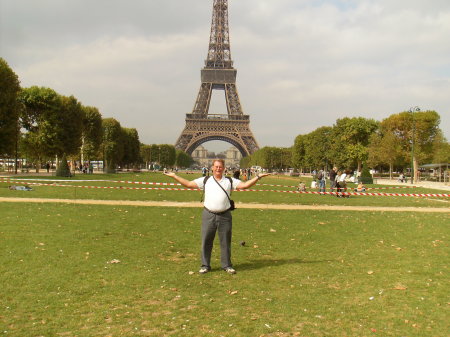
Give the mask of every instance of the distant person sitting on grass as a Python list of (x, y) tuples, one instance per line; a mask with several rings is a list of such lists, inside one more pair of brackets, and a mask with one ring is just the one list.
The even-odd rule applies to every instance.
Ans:
[(364, 192), (366, 191), (366, 187), (361, 183), (360, 182), (356, 188), (355, 187), (355, 192)]
[(255, 174), (255, 177), (245, 182), (235, 178), (225, 177), (224, 172), (225, 163), (223, 159), (214, 159), (212, 169), (212, 177), (207, 178), (203, 177), (190, 181), (178, 176), (172, 172), (164, 172), (164, 174), (174, 179), (187, 188), (197, 189), (203, 189), (204, 193), (204, 207), (202, 215), (202, 219), (201, 236), (202, 234), (201, 256), (202, 264), (199, 273), (204, 274), (211, 270), (211, 257), (215, 235), (218, 231), (221, 250), (221, 265), (223, 270), (230, 274), (235, 274), (236, 272), (231, 263), (231, 248), (232, 228), (231, 201), (229, 197), (232, 189), (246, 189), (252, 186), (263, 177), (268, 176), (268, 173)]
[(301, 181), (298, 186), (297, 191), (304, 192), (306, 191), (306, 185), (305, 183)]

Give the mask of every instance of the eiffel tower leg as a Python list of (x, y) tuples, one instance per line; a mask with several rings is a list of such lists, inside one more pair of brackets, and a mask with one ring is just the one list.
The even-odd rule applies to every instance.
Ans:
[(210, 83), (202, 83), (200, 88), (199, 91), (196, 102), (193, 111), (194, 115), (195, 114), (207, 115), (209, 110), (211, 100), (212, 92), (212, 84)]
[[(193, 115), (198, 115), (199, 117), (206, 118), (208, 114), (212, 93), (212, 83), (202, 83), (200, 87), (194, 107), (193, 111)], [(189, 123), (186, 117), (186, 124), (184, 129), (175, 144), (175, 148), (179, 150), (186, 151), (195, 133), (192, 129), (192, 123)]]
[[(225, 92), (227, 105), (228, 109), (228, 113), (231, 115), (241, 115), (243, 114), (241, 105), (237, 89), (235, 83), (225, 84)], [(239, 135), (245, 148), (247, 153), (251, 154), (259, 149), (259, 147), (254, 136), (251, 131), (247, 123), (244, 128), (239, 131)]]
[(228, 114), (233, 115), (242, 115), (242, 108), (240, 102), (239, 97), (236, 86), (235, 84), (226, 84), (225, 87), (225, 94), (228, 112)]

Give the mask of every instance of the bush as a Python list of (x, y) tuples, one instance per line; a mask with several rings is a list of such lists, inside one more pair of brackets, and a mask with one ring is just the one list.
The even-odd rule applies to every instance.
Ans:
[(67, 162), (66, 155), (63, 155), (63, 156), (56, 171), (56, 176), (63, 177), (71, 177), (71, 174), (69, 166)]
[(373, 184), (373, 178), (371, 174), (370, 173), (369, 169), (365, 166), (364, 166), (361, 173), (360, 179), (359, 183), (360, 182), (364, 184)]

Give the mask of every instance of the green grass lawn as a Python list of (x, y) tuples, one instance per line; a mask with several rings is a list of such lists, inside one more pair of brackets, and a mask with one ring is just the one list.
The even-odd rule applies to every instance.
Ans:
[[(294, 211), (239, 209), (233, 212), (234, 222), (232, 250), (237, 275), (228, 275), (220, 269), (218, 246), (214, 249), (211, 274), (199, 275), (200, 227), (201, 209), (62, 204), (0, 203), (0, 336), (211, 336), (244, 337), (303, 336), (447, 336), (449, 329), (449, 277), (448, 273), (450, 213), (353, 212), (320, 210)], [(327, 196), (284, 194), (272, 192), (233, 192), (234, 199), (244, 202), (374, 205), (433, 207), (448, 207), (445, 197), (440, 202), (422, 198), (358, 197), (343, 199)], [(72, 188), (37, 187), (31, 192), (8, 191), (4, 182), (0, 187), (0, 196), (21, 196), (106, 199), (153, 200), (199, 200), (200, 192), (101, 190), (88, 190)], [(166, 177), (153, 175), (136, 175), (136, 181), (167, 181)], [(279, 178), (270, 178), (263, 183), (287, 183)]]

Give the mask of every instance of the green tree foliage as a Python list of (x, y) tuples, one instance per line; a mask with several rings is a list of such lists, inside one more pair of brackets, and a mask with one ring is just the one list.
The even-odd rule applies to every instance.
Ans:
[(24, 109), (21, 115), (22, 126), (25, 130), (25, 134), (22, 138), (22, 147), (29, 159), (35, 162), (37, 171), (39, 171), (40, 163), (45, 159), (52, 157), (54, 154), (54, 143), (56, 142), (57, 126), (52, 123), (55, 119), (61, 106), (60, 97), (53, 89), (34, 86), (32, 87), (23, 89), (19, 95), (19, 101), (23, 104)]
[(141, 144), (140, 152), (142, 160), (146, 163), (147, 169), (151, 163), (158, 163), (158, 166), (167, 168), (172, 167), (176, 165), (179, 167), (189, 167), (193, 162), (192, 158), (186, 154), (182, 154), (176, 151), (174, 145), (164, 144), (159, 145), (155, 144), (149, 145)]
[(140, 156), (145, 165), (146, 168), (149, 168), (151, 161), (151, 145), (141, 144), (140, 145)]
[(159, 146), (159, 156), (158, 160), (160, 165), (165, 168), (167, 168), (171, 167), (175, 164), (176, 160), (176, 151), (174, 145), (163, 144)]
[(295, 139), (294, 144), (292, 150), (292, 163), (293, 167), (298, 169), (302, 172), (304, 171), (303, 170), (306, 165), (305, 156), (306, 140), (306, 136), (304, 135), (298, 135)]
[(361, 117), (350, 118), (346, 117), (341, 119), (338, 119), (333, 127), (331, 154), (333, 157), (333, 162), (341, 167), (349, 168), (353, 168), (357, 167), (357, 171), (361, 171), (363, 161), (367, 160), (368, 156), (368, 148), (370, 136), (378, 129), (378, 122), (372, 119), (368, 119)]
[(160, 162), (160, 146), (156, 144), (152, 144), (151, 147), (151, 157), (150, 161), (153, 162)]
[(368, 165), (364, 165), (364, 166), (362, 169), (360, 180), (363, 184), (373, 184), (373, 178), (371, 174), (370, 175), (370, 171), (367, 166)]
[(443, 135), (441, 130), (439, 130), (439, 131), (435, 138), (433, 146), (433, 155), (432, 162), (435, 163), (450, 163), (450, 144)]
[(382, 121), (382, 128), (385, 135), (390, 134), (390, 137), (394, 137), (395, 141), (400, 147), (400, 155), (405, 162), (413, 162), (414, 176), (414, 181), (417, 181), (417, 174), (419, 165), (433, 160), (433, 146), (439, 138), (440, 132), (439, 125), (440, 121), (440, 117), (438, 113), (434, 111), (420, 111), (412, 113), (406, 111), (400, 113), (391, 115), (386, 119)]
[(20, 90), (20, 84), (17, 76), (2, 57), (0, 60), (0, 156), (9, 156), (13, 154), (18, 135), (19, 105), (17, 100)]
[(330, 157), (332, 154), (330, 150), (331, 146), (333, 142), (333, 128), (324, 126), (317, 129), (306, 135), (304, 141), (304, 165), (311, 168), (318, 169), (324, 169), (329, 164), (334, 161), (334, 158)]
[(395, 135), (387, 130), (385, 124), (381, 122), (379, 130), (372, 134), (369, 140), (368, 153), (369, 153), (367, 163), (371, 167), (376, 167), (380, 165), (389, 165), (390, 178), (391, 180), (395, 164), (399, 169), (405, 166), (405, 162), (402, 153), (402, 149), (395, 136)]
[(119, 122), (113, 118), (107, 118), (102, 120), (102, 130), (103, 137), (102, 148), (104, 160), (105, 167), (105, 171), (109, 173), (115, 173), (118, 164), (122, 159), (124, 151), (124, 148), (122, 140), (122, 130), (121, 126)]
[(251, 160), (251, 156), (244, 156), (246, 157), (242, 157), (240, 161), (240, 167), (243, 168), (248, 168), (252, 165), (250, 164)]
[(141, 162), (140, 151), (140, 144), (138, 132), (135, 128), (122, 128), (122, 132), (123, 152), (123, 156), (121, 160), (121, 165), (129, 167), (130, 166), (137, 167), (138, 162)]
[(40, 164), (43, 159), (64, 155), (62, 154), (73, 155), (77, 154), (81, 145), (82, 121), (82, 110), (81, 105), (74, 96), (67, 97), (59, 95), (53, 90), (49, 88), (39, 87), (34, 86), (29, 88), (23, 89), (19, 97), (25, 108), (22, 116), (22, 125), (26, 131), (23, 140), (24, 147), (29, 158), (35, 159), (38, 169)]
[(260, 166), (266, 168), (270, 170), (280, 170), (292, 167), (292, 148), (265, 147), (255, 152), (250, 156), (245, 157), (241, 159), (240, 164), (241, 167)]
[(60, 100), (61, 106), (55, 115), (51, 115), (54, 119), (52, 124), (56, 126), (55, 131), (56, 131), (54, 149), (52, 154), (60, 156), (64, 153), (68, 155), (75, 155), (79, 153), (82, 141), (83, 113), (82, 106), (74, 96), (67, 97), (61, 95)]
[(102, 117), (100, 113), (97, 108), (93, 107), (87, 107), (83, 106), (82, 109), (83, 114), (82, 121), (82, 147), (81, 151), (83, 160), (90, 160), (94, 159), (97, 155), (102, 141)]
[(177, 167), (181, 168), (185, 168), (189, 167), (193, 164), (194, 160), (193, 159), (190, 155), (185, 152), (180, 150), (176, 150), (176, 161), (175, 163)]

